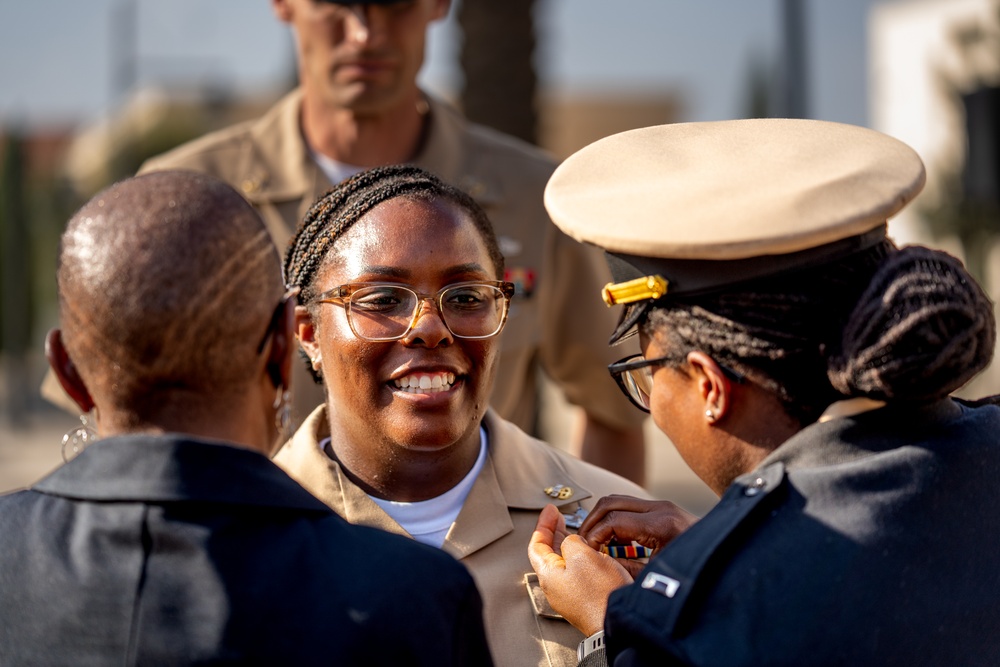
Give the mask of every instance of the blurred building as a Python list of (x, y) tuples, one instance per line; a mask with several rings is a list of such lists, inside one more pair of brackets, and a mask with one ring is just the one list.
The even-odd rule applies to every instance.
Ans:
[(258, 94), (254, 96), (237, 96), (217, 88), (172, 86), (141, 88), (132, 93), (116, 111), (77, 132), (66, 156), (64, 174), (83, 201), (115, 181), (132, 175), (145, 160), (213, 130), (259, 116), (283, 94), (283, 89)]
[(675, 122), (679, 119), (681, 106), (677, 96), (666, 93), (633, 93), (599, 94), (542, 92), (539, 97), (539, 144), (561, 160), (592, 142), (612, 134), (643, 127)]
[[(995, 302), (1000, 300), (1000, 0), (904, 0), (874, 5), (869, 18), (870, 87), (872, 126), (913, 146), (925, 161), (928, 176), (926, 188), (910, 206), (889, 224), (890, 234), (900, 243), (919, 243), (939, 247), (961, 257), (990, 292)], [(995, 359), (992, 367), (966, 389), (968, 395), (1000, 393), (1000, 363)]]

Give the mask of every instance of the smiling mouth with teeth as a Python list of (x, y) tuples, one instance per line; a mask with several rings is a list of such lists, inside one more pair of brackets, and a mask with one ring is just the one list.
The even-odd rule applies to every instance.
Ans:
[(425, 394), (442, 392), (450, 390), (455, 381), (455, 374), (448, 372), (443, 373), (425, 374), (413, 374), (402, 377), (394, 381), (395, 387), (408, 393), (418, 393)]

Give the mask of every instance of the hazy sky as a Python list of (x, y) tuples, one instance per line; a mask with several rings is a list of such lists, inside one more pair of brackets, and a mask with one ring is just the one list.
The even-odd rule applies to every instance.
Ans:
[[(16, 121), (32, 125), (93, 120), (115, 102), (114, 55), (130, 43), (120, 30), (112, 29), (116, 12), (132, 1), (138, 6), (137, 74), (140, 84), (170, 82), (223, 84), (240, 90), (275, 87), (291, 69), (291, 42), (287, 29), (274, 19), (267, 0), (34, 0), (27, 2), (0, 0), (0, 122)], [(745, 79), (753, 60), (774, 65), (779, 54), (780, 0), (540, 0), (537, 21), (539, 31), (538, 68), (543, 84), (568, 89), (656, 89), (681, 96), (683, 120), (712, 120), (745, 114), (747, 91)], [(810, 114), (828, 120), (867, 124), (866, 20), (869, 7), (880, 0), (806, 0)], [(458, 48), (454, 26), (447, 22), (434, 29), (423, 79), (432, 90), (452, 91), (461, 83), (455, 63)]]

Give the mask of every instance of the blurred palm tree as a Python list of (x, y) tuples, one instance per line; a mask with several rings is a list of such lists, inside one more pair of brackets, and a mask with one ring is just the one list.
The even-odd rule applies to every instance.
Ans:
[(457, 16), (463, 35), (460, 60), (465, 80), (461, 101), (464, 112), (468, 118), (533, 143), (537, 143), (536, 78), (533, 59), (535, 43), (534, 16), (535, 0), (461, 0)]

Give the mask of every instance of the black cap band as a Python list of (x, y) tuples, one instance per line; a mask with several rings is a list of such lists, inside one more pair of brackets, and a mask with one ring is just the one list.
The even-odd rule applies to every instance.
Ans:
[(806, 267), (829, 263), (868, 249), (884, 241), (887, 227), (883, 224), (863, 234), (846, 238), (824, 245), (786, 254), (757, 256), (743, 259), (715, 260), (660, 258), (606, 252), (606, 259), (615, 283), (622, 283), (647, 276), (660, 275), (668, 282), (667, 293), (657, 300), (650, 299), (627, 305), (620, 321), (608, 342), (612, 345), (619, 341), (654, 305), (669, 303), (672, 298), (694, 296), (722, 291), (736, 285), (756, 279), (774, 276)]

